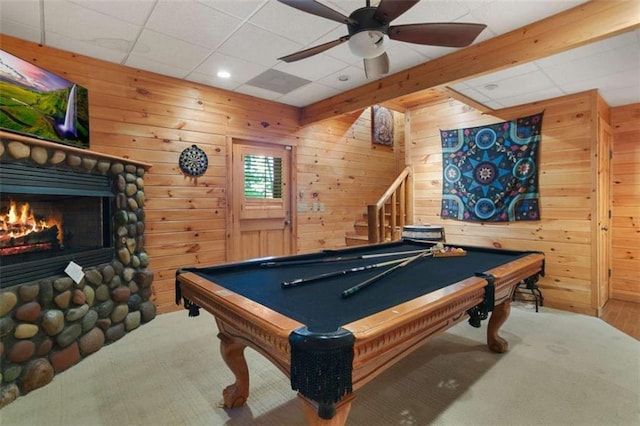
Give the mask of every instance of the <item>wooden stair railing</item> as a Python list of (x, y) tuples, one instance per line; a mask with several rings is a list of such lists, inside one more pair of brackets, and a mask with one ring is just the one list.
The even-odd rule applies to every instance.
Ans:
[(411, 223), (413, 219), (413, 192), (411, 174), (411, 167), (406, 167), (400, 174), (376, 203), (367, 206), (368, 234), (368, 242), (372, 244), (386, 241), (387, 239), (392, 240), (399, 239), (400, 235), (399, 231), (402, 227)]

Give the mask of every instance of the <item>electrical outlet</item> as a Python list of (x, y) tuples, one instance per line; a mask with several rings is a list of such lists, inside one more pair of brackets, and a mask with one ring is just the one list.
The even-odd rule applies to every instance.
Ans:
[(297, 206), (297, 211), (300, 212), (307, 212), (308, 210), (308, 204), (306, 203), (298, 203)]

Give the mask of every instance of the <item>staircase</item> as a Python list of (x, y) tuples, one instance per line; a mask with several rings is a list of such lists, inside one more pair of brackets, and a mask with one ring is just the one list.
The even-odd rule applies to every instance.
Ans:
[(376, 203), (367, 206), (367, 210), (362, 219), (354, 222), (354, 232), (348, 232), (345, 236), (346, 246), (353, 246), (371, 244), (401, 239), (402, 227), (412, 223), (413, 218), (413, 193), (410, 167), (406, 167), (389, 187)]

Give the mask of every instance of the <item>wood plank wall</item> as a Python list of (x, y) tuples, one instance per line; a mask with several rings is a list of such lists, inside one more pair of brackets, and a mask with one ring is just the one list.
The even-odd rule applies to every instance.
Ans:
[[(490, 115), (485, 115), (473, 108), (455, 100), (445, 100), (437, 103), (414, 108), (407, 112), (407, 132), (408, 136), (407, 161), (413, 166), (415, 187), (415, 223), (443, 224), (445, 228), (447, 243), (502, 247), (510, 249), (539, 250), (546, 254), (546, 275), (540, 282), (546, 304), (553, 307), (595, 315), (597, 310), (592, 301), (592, 281), (596, 259), (593, 258), (591, 245), (596, 243), (592, 233), (592, 220), (595, 216), (594, 183), (592, 172), (592, 150), (596, 135), (592, 115), (597, 105), (597, 94), (593, 91), (498, 111)], [(478, 126), (534, 114), (544, 111), (542, 140), (540, 147), (539, 181), (540, 187), (541, 221), (497, 224), (491, 223), (474, 223), (440, 219), (442, 168), (441, 144), (439, 130)]]
[(612, 257), (612, 272), (611, 297), (615, 299), (632, 301), (640, 303), (640, 104), (633, 104), (611, 108), (611, 123), (614, 137), (612, 166), (613, 176)]
[[(92, 150), (151, 163), (152, 167), (145, 177), (146, 247), (154, 274), (153, 297), (160, 313), (174, 310), (174, 280), (176, 268), (192, 265), (222, 264), (226, 259), (227, 171), (226, 162), (228, 137), (294, 145), (297, 157), (297, 202), (320, 202), (325, 204), (325, 212), (306, 212), (298, 215), (297, 251), (305, 252), (345, 246), (344, 233), (353, 230), (353, 222), (362, 216), (368, 203), (375, 202), (396, 177), (395, 152), (371, 146), (370, 109), (300, 129), (298, 122), (300, 112), (298, 108), (258, 99), (73, 54), (2, 35), (2, 49), (84, 86), (89, 90), (91, 143)], [(179, 171), (178, 162), (180, 152), (195, 143), (207, 152), (209, 159), (208, 171), (199, 178), (186, 177)]]

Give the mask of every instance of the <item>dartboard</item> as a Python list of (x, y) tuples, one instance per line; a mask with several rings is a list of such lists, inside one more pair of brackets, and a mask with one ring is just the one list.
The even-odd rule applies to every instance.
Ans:
[(179, 166), (184, 173), (191, 176), (199, 176), (205, 173), (208, 166), (208, 159), (206, 153), (195, 145), (185, 149), (181, 154), (179, 160)]

